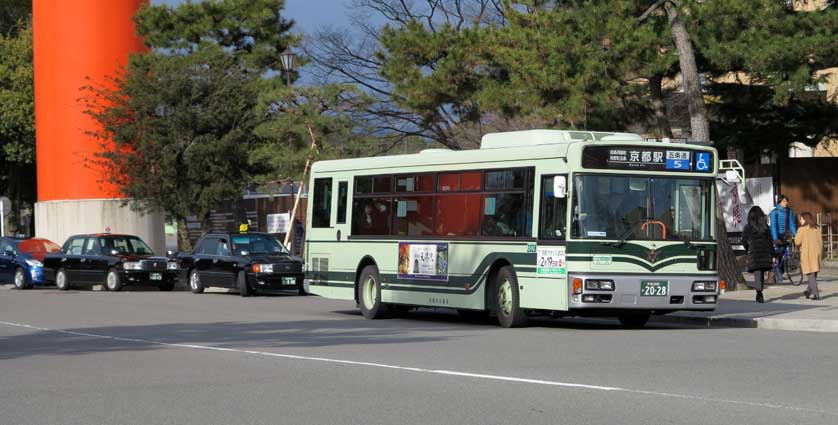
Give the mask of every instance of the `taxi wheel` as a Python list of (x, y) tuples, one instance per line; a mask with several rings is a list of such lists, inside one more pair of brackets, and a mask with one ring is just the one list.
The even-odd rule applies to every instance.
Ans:
[(357, 295), (358, 302), (363, 316), (368, 319), (378, 319), (386, 317), (389, 313), (388, 306), (381, 301), (381, 283), (378, 268), (374, 265), (369, 265), (362, 270), (358, 284)]
[(504, 266), (498, 272), (495, 277), (493, 287), (495, 291), (498, 321), (502, 327), (507, 328), (517, 327), (525, 325), (528, 319), (525, 311), (520, 306), (520, 298), (517, 277), (512, 266)]
[(308, 294), (305, 289), (304, 282), (305, 281), (301, 278), (297, 280), (297, 285), (298, 295), (301, 296), (307, 296)]
[(247, 297), (253, 295), (253, 291), (252, 291), (247, 283), (246, 275), (244, 271), (240, 271), (237, 275), (236, 283), (239, 290), (240, 297)]
[(70, 289), (70, 282), (66, 272), (64, 269), (59, 269), (56, 274), (56, 285), (59, 290), (66, 291)]
[(106, 291), (120, 292), (123, 286), (120, 275), (116, 269), (112, 268), (108, 270), (106, 277), (105, 285)]
[(32, 284), (26, 281), (25, 271), (21, 268), (17, 268), (14, 275), (14, 283), (16, 288), (21, 290), (26, 289), (31, 289)]
[(204, 287), (201, 281), (199, 273), (197, 270), (192, 270), (189, 274), (189, 283), (191, 292), (197, 294), (203, 293)]

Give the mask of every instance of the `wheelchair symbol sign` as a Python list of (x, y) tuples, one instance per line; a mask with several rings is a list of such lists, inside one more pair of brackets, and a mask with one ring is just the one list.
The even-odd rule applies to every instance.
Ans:
[(695, 167), (696, 171), (701, 172), (707, 172), (712, 169), (712, 165), (710, 159), (712, 155), (708, 152), (700, 152), (696, 154), (696, 162)]

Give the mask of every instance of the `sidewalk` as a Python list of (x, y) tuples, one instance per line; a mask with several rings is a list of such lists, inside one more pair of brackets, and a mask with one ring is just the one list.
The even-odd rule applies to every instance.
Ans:
[(802, 295), (806, 287), (806, 283), (796, 287), (789, 284), (777, 285), (767, 285), (764, 292), (765, 304), (755, 303), (755, 291), (749, 288), (726, 293), (722, 295), (717, 309), (712, 312), (679, 312), (664, 316), (653, 317), (651, 322), (666, 323), (679, 323), (711, 327), (732, 327), (800, 331), (838, 332), (838, 268), (827, 267), (819, 275), (818, 282), (821, 300), (817, 301), (808, 300)]

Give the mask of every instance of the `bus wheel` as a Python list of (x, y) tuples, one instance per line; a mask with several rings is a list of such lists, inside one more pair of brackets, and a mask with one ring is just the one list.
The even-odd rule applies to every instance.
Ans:
[(641, 328), (645, 326), (648, 321), (650, 317), (650, 313), (646, 312), (639, 313), (625, 314), (618, 316), (619, 321), (624, 327), (633, 328)]
[(526, 324), (527, 320), (526, 312), (520, 308), (520, 301), (518, 285), (516, 274), (511, 266), (504, 266), (497, 273), (493, 287), (496, 292), (497, 315), (500, 325), (505, 328), (518, 327)]
[(381, 302), (381, 285), (379, 272), (377, 266), (373, 265), (369, 265), (364, 268), (361, 273), (358, 288), (358, 300), (361, 311), (364, 317), (368, 319), (379, 319), (385, 317), (388, 312), (387, 306)]

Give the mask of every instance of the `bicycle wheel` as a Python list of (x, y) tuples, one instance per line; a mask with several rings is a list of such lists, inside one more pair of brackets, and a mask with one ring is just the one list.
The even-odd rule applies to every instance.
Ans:
[(785, 263), (785, 270), (787, 278), (788, 278), (793, 286), (799, 286), (803, 281), (803, 276), (802, 271), (800, 265), (800, 256), (799, 252), (795, 251), (788, 252), (788, 257)]

